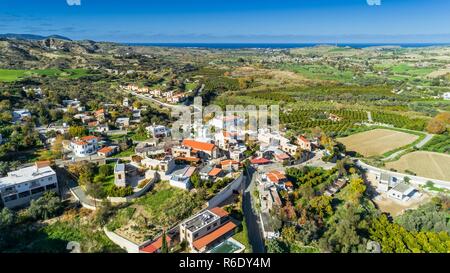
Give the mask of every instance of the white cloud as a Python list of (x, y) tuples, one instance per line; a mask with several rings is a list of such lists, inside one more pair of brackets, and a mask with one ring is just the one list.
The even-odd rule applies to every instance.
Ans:
[(80, 6), (81, 4), (81, 0), (66, 0), (67, 4), (70, 6), (75, 6), (73, 5), (77, 6)]

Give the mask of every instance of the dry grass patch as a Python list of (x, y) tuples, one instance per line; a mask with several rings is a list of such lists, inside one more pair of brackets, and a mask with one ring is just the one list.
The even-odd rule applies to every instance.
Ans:
[(353, 151), (358, 153), (366, 157), (377, 156), (382, 155), (387, 152), (394, 150), (412, 143), (417, 140), (419, 136), (407, 133), (392, 130), (384, 129), (375, 129), (370, 131), (359, 133), (343, 138), (338, 138), (338, 141), (344, 144), (348, 151)]
[(403, 172), (406, 170), (411, 171), (415, 173), (419, 176), (441, 180), (445, 180), (450, 181), (450, 155), (442, 154), (438, 153), (421, 151), (410, 153), (403, 156), (398, 160), (394, 162), (390, 162), (386, 164), (386, 167), (390, 169), (394, 169), (398, 171)]

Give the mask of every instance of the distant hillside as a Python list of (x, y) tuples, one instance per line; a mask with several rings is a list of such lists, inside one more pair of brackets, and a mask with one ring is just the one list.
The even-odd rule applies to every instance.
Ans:
[(60, 35), (57, 35), (45, 36), (30, 34), (17, 34), (9, 33), (5, 34), (0, 34), (0, 38), (6, 39), (5, 38), (11, 39), (28, 40), (42, 40), (50, 38), (58, 39), (63, 40), (71, 41), (72, 40), (68, 38)]
[[(77, 68), (86, 69), (96, 69), (100, 68), (129, 70), (138, 67), (151, 70), (162, 67), (177, 67), (165, 58), (158, 58), (158, 56), (165, 54), (171, 54), (164, 49), (156, 49), (148, 47), (144, 53), (137, 52), (136, 48), (108, 42), (98, 42), (87, 40), (78, 41), (64, 40), (57, 37), (41, 39), (37, 36), (20, 35), (19, 37), (8, 34), (8, 37), (17, 37), (15, 38), (1, 38), (6, 36), (4, 35), (0, 36), (0, 69), (46, 69), (50, 68), (63, 69), (73, 69)], [(186, 49), (182, 54), (186, 55)]]

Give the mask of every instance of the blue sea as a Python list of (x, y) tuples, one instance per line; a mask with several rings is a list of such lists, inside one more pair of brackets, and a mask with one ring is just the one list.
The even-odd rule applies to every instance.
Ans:
[(344, 43), (340, 44), (332, 43), (125, 43), (126, 45), (135, 46), (169, 47), (188, 48), (198, 48), (221, 49), (243, 49), (247, 48), (258, 49), (278, 49), (301, 48), (318, 46), (323, 45), (337, 46), (341, 47), (362, 48), (372, 47), (389, 46), (393, 46), (405, 48), (417, 48), (421, 47), (442, 46), (446, 46), (450, 45), (450, 44), (430, 43)]

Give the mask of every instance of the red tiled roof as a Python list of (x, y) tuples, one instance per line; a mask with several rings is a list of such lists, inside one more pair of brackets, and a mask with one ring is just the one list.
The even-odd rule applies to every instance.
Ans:
[(270, 160), (263, 158), (255, 158), (257, 159), (253, 159), (249, 162), (251, 162), (251, 164), (267, 164), (271, 162)]
[(218, 168), (214, 168), (207, 174), (210, 176), (216, 176), (223, 170), (219, 168)]
[(98, 150), (98, 153), (109, 153), (113, 151), (113, 148), (107, 146), (105, 147), (101, 148), (103, 149)]
[(219, 163), (223, 166), (224, 165), (230, 165), (239, 164), (239, 162), (235, 160), (224, 160)]
[[(148, 253), (153, 253), (155, 252), (162, 247), (162, 236), (159, 236), (157, 240), (154, 241), (154, 242), (147, 246), (141, 249), (141, 251)], [(166, 235), (166, 239), (167, 245), (169, 245), (171, 241), (171, 239), (170, 237)]]
[(285, 175), (282, 173), (278, 171), (273, 171), (266, 174), (266, 175), (269, 180), (274, 183), (278, 183), (281, 179), (282, 180), (286, 179)]
[(35, 165), (38, 169), (40, 168), (47, 167), (51, 165), (51, 161), (37, 161), (36, 163), (35, 161)]
[(235, 137), (237, 136), (237, 132), (233, 132), (223, 131), (223, 136), (226, 137)]
[(211, 208), (210, 211), (220, 217), (224, 217), (229, 215), (228, 212), (227, 212), (223, 209), (219, 207), (213, 207), (215, 208)]
[(89, 141), (95, 139), (99, 139), (95, 136), (87, 136), (80, 138), (84, 141)]
[(292, 182), (288, 181), (284, 183), (286, 187), (293, 187), (293, 186)]
[(215, 147), (215, 145), (210, 143), (200, 142), (198, 141), (185, 139), (182, 143), (183, 146), (189, 147), (193, 149), (203, 151), (207, 151), (212, 152)]
[(311, 142), (303, 136), (299, 136), (298, 139), (300, 141), (307, 143)]
[(208, 245), (227, 233), (231, 231), (238, 226), (231, 221), (230, 221), (225, 224), (208, 234), (193, 242), (193, 246), (198, 250), (199, 250)]
[(104, 114), (105, 110), (104, 109), (100, 109), (96, 111), (95, 110), (95, 115), (97, 115)]
[(289, 155), (288, 155), (285, 153), (279, 153), (281, 154), (276, 154), (275, 156), (278, 160), (282, 160), (289, 159)]
[(77, 145), (87, 145), (88, 143), (84, 141), (74, 141), (73, 143)]

